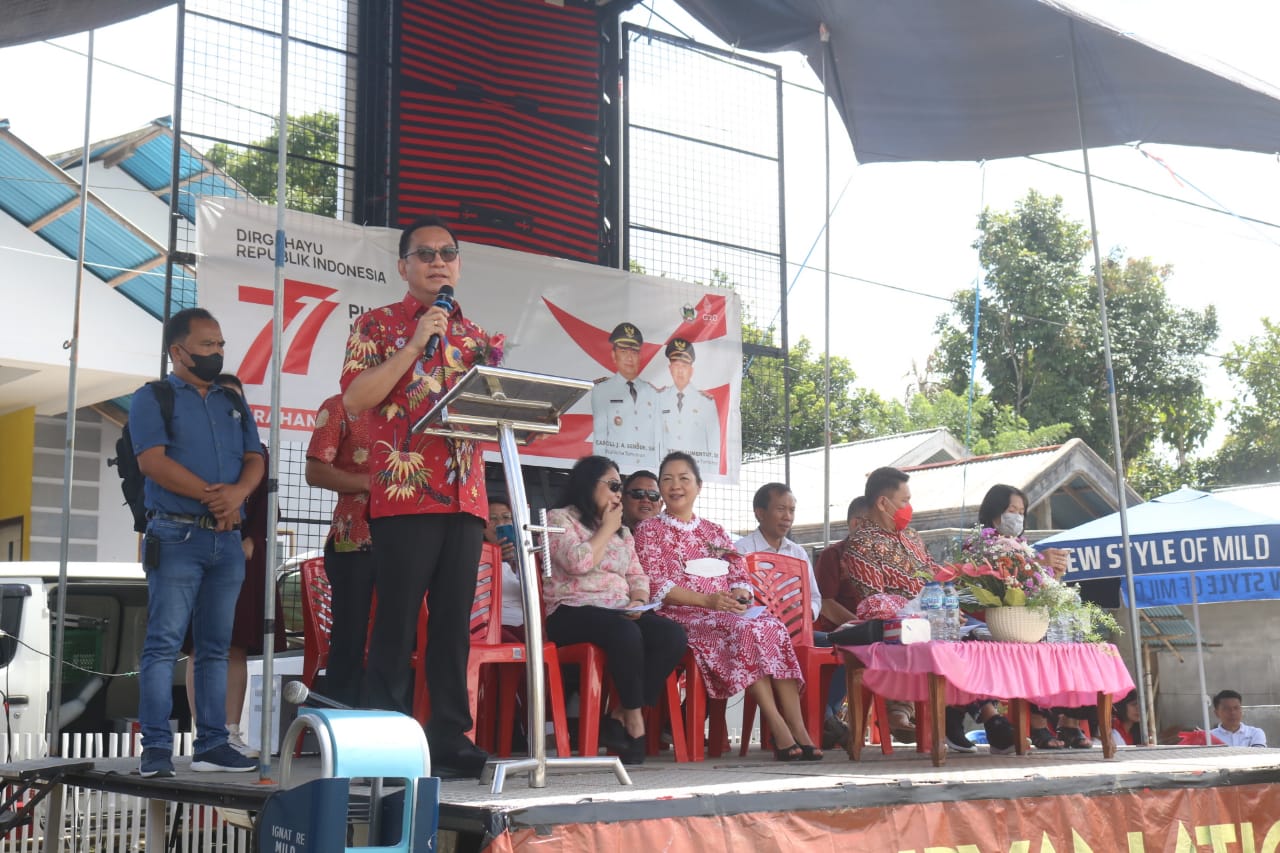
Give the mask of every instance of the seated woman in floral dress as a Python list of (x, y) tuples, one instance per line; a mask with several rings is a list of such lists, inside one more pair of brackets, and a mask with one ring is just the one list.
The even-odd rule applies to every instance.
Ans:
[(750, 620), (743, 615), (753, 600), (753, 590), (747, 575), (744, 558), (733, 550), (732, 541), (723, 527), (694, 515), (694, 505), (702, 484), (697, 462), (688, 454), (674, 451), (665, 457), (659, 471), (659, 490), (666, 505), (663, 512), (638, 524), (635, 533), (637, 552), (649, 578), (652, 600), (663, 603), (663, 613), (686, 628), (688, 641), (711, 698), (726, 699), (745, 689), (756, 702), (779, 747), (774, 751), (777, 761), (821, 760), (824, 752), (813, 744), (804, 724), (799, 697), (802, 674), (787, 628), (769, 613)]
[(571, 471), (560, 508), (548, 512), (548, 524), (566, 531), (551, 537), (551, 577), (544, 582), (547, 636), (560, 647), (589, 641), (603, 648), (620, 704), (603, 722), (600, 740), (627, 764), (643, 764), (645, 752), (645, 728), (642, 708), (654, 704), (662, 694), (667, 677), (682, 659), (686, 649), (685, 630), (680, 625), (653, 612), (628, 612), (648, 602), (650, 584), (638, 560), (630, 531), (622, 525), (621, 480), (617, 466), (606, 457), (590, 456), (579, 459)]

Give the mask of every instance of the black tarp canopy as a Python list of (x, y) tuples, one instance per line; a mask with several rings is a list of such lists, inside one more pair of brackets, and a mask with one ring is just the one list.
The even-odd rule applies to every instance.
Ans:
[(1091, 148), (1139, 141), (1269, 152), (1280, 151), (1280, 89), (1220, 63), (1182, 58), (1150, 40), (1121, 30), (1063, 0), (678, 0), (685, 9), (726, 43), (751, 51), (799, 50), (821, 76), (823, 61), (822, 25), (830, 32), (827, 88), (846, 126), (859, 162), (981, 160), (1078, 149), (1081, 143), (1072, 66), (1072, 41), (1080, 71), (1080, 106)]

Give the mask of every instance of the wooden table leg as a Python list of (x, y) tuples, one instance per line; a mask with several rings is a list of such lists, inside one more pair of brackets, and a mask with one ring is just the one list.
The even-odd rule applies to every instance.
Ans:
[(846, 656), (846, 724), (849, 730), (849, 736), (847, 752), (850, 759), (856, 761), (860, 760), (865, 734), (867, 714), (866, 701), (863, 692), (862, 680), (864, 669), (851, 665), (852, 656)]
[(1009, 704), (1011, 718), (1011, 724), (1014, 731), (1015, 747), (1016, 755), (1026, 755), (1029, 732), (1029, 702), (1025, 699), (1010, 699)]
[(1101, 741), (1104, 758), (1109, 759), (1113, 757), (1116, 751), (1116, 747), (1112, 725), (1112, 701), (1109, 693), (1098, 692), (1097, 697), (1099, 732), (1097, 734)]
[(945, 735), (945, 681), (940, 675), (930, 672), (928, 678), (930, 713), (931, 717), (932, 739), (931, 748), (932, 762), (935, 767), (944, 766), (946, 758)]

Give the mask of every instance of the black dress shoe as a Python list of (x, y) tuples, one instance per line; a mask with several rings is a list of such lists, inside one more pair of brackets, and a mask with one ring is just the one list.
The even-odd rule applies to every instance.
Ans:
[(623, 723), (615, 717), (609, 716), (602, 721), (600, 729), (599, 740), (607, 749), (616, 754), (622, 755), (630, 748), (631, 740)]
[(619, 751), (619, 756), (623, 765), (630, 766), (642, 765), (645, 760), (647, 749), (647, 735), (642, 735), (635, 737), (627, 737), (629, 743), (625, 749)]
[(489, 754), (467, 741), (467, 743), (450, 751), (432, 754), (432, 775), (441, 778), (479, 778), (489, 758)]

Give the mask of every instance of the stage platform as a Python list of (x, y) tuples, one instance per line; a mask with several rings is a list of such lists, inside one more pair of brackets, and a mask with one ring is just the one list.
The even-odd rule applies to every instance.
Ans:
[[(910, 747), (897, 747), (890, 757), (871, 746), (856, 763), (834, 750), (820, 763), (778, 763), (761, 751), (678, 765), (664, 755), (629, 770), (634, 785), (622, 787), (609, 772), (550, 773), (545, 789), (529, 789), (525, 775), (510, 776), (501, 795), (472, 780), (446, 780), (440, 793), (441, 850), (698, 850), (791, 850), (803, 839), (831, 850), (837, 842), (856, 841), (859, 850), (1041, 851), (1275, 850), (1280, 837), (1280, 750), (1219, 747), (1121, 747), (1114, 759), (1104, 760), (1100, 750), (1033, 752), (1025, 756), (953, 753), (941, 769)], [(67, 783), (78, 787), (255, 812), (279, 786), (259, 783), (254, 774), (192, 773), (186, 760), (178, 759), (176, 779), (142, 779), (133, 759), (95, 759), (92, 768), (68, 774)], [(294, 766), (295, 779), (314, 778), (319, 760), (303, 757)]]

